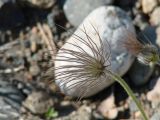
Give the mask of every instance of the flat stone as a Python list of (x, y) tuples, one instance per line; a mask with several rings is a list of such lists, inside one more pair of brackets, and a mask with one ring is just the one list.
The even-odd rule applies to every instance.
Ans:
[(66, 1), (63, 8), (66, 16), (69, 21), (72, 25), (76, 26), (80, 25), (80, 24), (89, 13), (98, 7), (99, 7), (103, 5), (108, 5), (112, 4), (114, 0), (83, 0), (79, 1), (75, 0), (66, 0)]
[[(89, 55), (94, 56), (90, 49), (81, 42), (79, 40), (75, 39), (75, 35), (77, 35), (84, 40), (87, 41), (87, 38), (85, 34), (80, 30), (84, 30), (84, 26), (87, 33), (92, 39), (97, 45), (99, 47), (101, 47), (99, 42), (99, 38), (94, 29), (93, 30), (93, 26), (98, 29), (99, 34), (102, 40), (106, 45), (105, 50), (108, 54), (109, 56), (109, 51), (111, 50), (111, 57), (109, 58), (111, 62), (111, 71), (120, 75), (121, 76), (125, 74), (127, 72), (131, 65), (134, 59), (134, 57), (128, 52), (126, 48), (121, 45), (122, 43), (123, 45), (123, 40), (129, 40), (128, 37), (127, 33), (130, 32), (130, 35), (135, 35), (134, 32), (134, 28), (132, 22), (130, 18), (124, 11), (117, 7), (110, 6), (106, 7), (107, 6), (102, 6), (93, 11), (91, 14), (89, 14), (79, 27), (67, 42), (78, 45), (79, 46), (83, 46), (84, 49)], [(79, 81), (80, 81), (80, 79), (72, 80), (72, 77), (66, 79), (65, 77), (62, 79), (55, 78), (55, 80), (58, 86), (60, 86), (62, 92), (63, 92), (68, 95), (74, 96), (78, 96), (81, 95), (82, 90), (87, 90), (87, 91), (84, 96), (85, 97), (93, 95), (97, 93), (103, 89), (111, 85), (114, 81), (108, 76), (104, 78), (96, 81), (94, 82), (98, 84), (99, 85), (94, 85), (93, 87), (89, 87), (88, 83), (81, 85), (82, 83), (80, 85), (76, 84), (77, 85), (70, 89), (69, 90), (68, 86), (71, 86)], [(80, 50), (76, 47), (67, 43), (66, 42), (62, 48), (61, 48), (59, 52), (64, 48), (67, 49), (75, 50), (80, 52)], [(55, 67), (58, 67), (71, 64), (70, 62), (64, 61), (55, 61)], [(55, 76), (60, 71), (56, 70), (55, 71)], [(77, 63), (76, 62), (71, 65), (77, 65)], [(81, 80), (81, 82), (85, 82), (87, 81)], [(69, 56), (64, 53), (64, 56)], [(109, 43), (110, 47), (106, 44)], [(67, 72), (70, 69), (66, 69)], [(105, 64), (107, 64), (107, 59)]]

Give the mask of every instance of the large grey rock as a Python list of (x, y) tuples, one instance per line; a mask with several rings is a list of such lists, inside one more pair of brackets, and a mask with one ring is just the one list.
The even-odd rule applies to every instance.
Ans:
[[(70, 44), (74, 44), (83, 47), (83, 48), (89, 55), (94, 56), (90, 49), (81, 42), (79, 40), (75, 39), (75, 35), (77, 35), (85, 41), (88, 41), (86, 35), (80, 30), (82, 30), (86, 29), (87, 33), (92, 39), (99, 48), (103, 47), (100, 44), (99, 38), (92, 26), (92, 25), (96, 28), (98, 28), (98, 31), (103, 43), (107, 46), (104, 48), (104, 52), (109, 52), (111, 48), (111, 56), (109, 59), (111, 60), (111, 64), (110, 68), (112, 72), (116, 73), (122, 76), (123, 75), (127, 72), (132, 63), (134, 59), (134, 57), (129, 53), (128, 52), (125, 47), (124, 47), (120, 44), (125, 41), (122, 40), (129, 40), (128, 38), (127, 31), (131, 33), (130, 34), (134, 35), (134, 28), (131, 20), (124, 11), (117, 7), (110, 6), (106, 7), (107, 6), (104, 6), (100, 7), (95, 10), (90, 14), (86, 18), (71, 37), (64, 45), (60, 50), (58, 53), (61, 53), (61, 49), (65, 48), (66, 49), (72, 50), (80, 52), (82, 50), (80, 50), (76, 47)], [(82, 96), (85, 97), (90, 96), (97, 93), (103, 89), (111, 85), (114, 81), (108, 76), (104, 78), (97, 79), (92, 87), (87, 82), (82, 79), (77, 78), (76, 80), (72, 80), (72, 77), (68, 78), (62, 77), (64, 78), (59, 79), (58, 72), (62, 72), (61, 69), (55, 69), (55, 76), (58, 76), (54, 79), (59, 86), (62, 92), (63, 92), (68, 95), (74, 96), (78, 96), (82, 95), (82, 90), (88, 91)], [(67, 61), (55, 61), (55, 67), (57, 68), (61, 66), (70, 65), (71, 63)], [(73, 57), (74, 56), (69, 56), (64, 53), (63, 56), (69, 57)], [(107, 40), (108, 41), (110, 48), (106, 45)], [(77, 62), (73, 63), (71, 64), (77, 66)], [(65, 68), (66, 71), (71, 70), (70, 68)], [(106, 65), (108, 61), (104, 61)], [(97, 83), (99, 85), (94, 85)], [(57, 59), (59, 58), (57, 55)], [(78, 86), (78, 82), (80, 83)], [(68, 87), (72, 86), (72, 88)]]
[(79, 0), (81, 1), (77, 0), (67, 0), (65, 3), (63, 8), (66, 16), (71, 24), (75, 26), (78, 26), (89, 13), (98, 7), (102, 6), (103, 5), (108, 5), (112, 4), (114, 0)]

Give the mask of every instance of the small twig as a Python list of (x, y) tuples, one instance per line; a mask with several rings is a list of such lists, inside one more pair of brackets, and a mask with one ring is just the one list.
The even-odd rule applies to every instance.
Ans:
[(39, 29), (43, 39), (45, 42), (47, 46), (51, 56), (54, 61), (55, 56), (57, 51), (55, 43), (53, 42), (53, 38), (52, 33), (48, 25), (44, 24), (42, 25), (39, 23), (37, 23), (37, 25)]

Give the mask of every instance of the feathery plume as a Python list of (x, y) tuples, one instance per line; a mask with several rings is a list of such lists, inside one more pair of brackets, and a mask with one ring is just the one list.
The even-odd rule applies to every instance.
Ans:
[[(107, 39), (106, 41), (102, 41), (99, 34), (98, 30), (91, 24), (91, 25), (94, 30), (96, 35), (93, 36), (98, 37), (98, 41), (92, 40), (96, 38), (91, 38), (87, 33), (85, 26), (81, 30), (82, 33), (85, 34), (85, 38), (81, 38), (80, 36), (73, 34), (74, 38), (75, 38), (74, 41), (70, 42), (66, 42), (65, 45), (69, 46), (68, 48), (62, 47), (59, 51), (55, 60), (56, 64), (55, 65), (55, 78), (59, 83), (60, 87), (62, 86), (65, 88), (63, 92), (67, 94), (69, 91), (76, 90), (74, 93), (81, 98), (87, 96), (88, 92), (93, 89), (96, 89), (96, 87), (100, 87), (106, 80), (106, 79), (110, 80), (111, 79), (108, 74), (108, 71), (110, 71), (110, 58), (111, 56), (110, 49)], [(63, 61), (64, 65), (57, 65), (59, 61)]]
[(123, 41), (123, 45), (126, 49), (127, 48), (128, 51), (135, 56), (136, 56), (139, 62), (146, 65), (159, 64), (160, 59), (159, 54), (158, 48), (149, 41), (147, 42), (149, 43), (142, 43), (137, 39), (138, 38), (129, 32), (127, 31), (126, 30), (127, 34), (126, 32), (127, 37), (127, 41), (126, 39), (124, 43)]

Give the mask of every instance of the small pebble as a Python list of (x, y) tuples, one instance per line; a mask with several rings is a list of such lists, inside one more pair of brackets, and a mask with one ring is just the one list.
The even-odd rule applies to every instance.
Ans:
[(115, 102), (115, 98), (113, 94), (107, 98), (101, 102), (102, 103), (98, 106), (98, 110), (105, 118), (110, 119), (115, 119), (117, 117), (118, 113), (118, 109), (116, 107)]
[(158, 8), (155, 8), (153, 12), (151, 14), (150, 19), (150, 23), (155, 26), (158, 26), (160, 23), (160, 7), (156, 7)]
[(159, 26), (156, 30), (157, 38), (156, 42), (160, 48), (160, 28)]
[(78, 110), (73, 112), (70, 114), (68, 116), (55, 118), (54, 120), (92, 120), (93, 119), (92, 116), (92, 111), (90, 107), (83, 105), (79, 108), (78, 109)]
[(152, 102), (155, 103), (153, 102), (158, 103), (156, 102), (160, 103), (160, 78), (158, 78), (158, 79), (152, 90), (147, 93), (147, 99)]
[(153, 11), (156, 6), (158, 6), (158, 1), (156, 0), (142, 0), (142, 6), (143, 12), (147, 14)]
[(45, 92), (39, 91), (35, 91), (31, 93), (23, 103), (23, 106), (31, 111), (32, 113), (37, 114), (43, 114), (47, 112), (49, 108), (53, 106), (53, 98), (52, 98)]
[(32, 40), (31, 43), (31, 48), (30, 48), (33, 53), (36, 52), (37, 48), (37, 43), (36, 42)]
[(134, 101), (132, 100), (130, 100), (129, 104), (129, 108), (132, 113), (138, 111), (138, 109)]
[(36, 76), (40, 73), (40, 69), (38, 65), (36, 64), (32, 64), (34, 65), (31, 65), (29, 69), (30, 73), (34, 76)]

